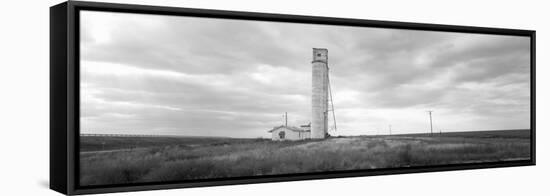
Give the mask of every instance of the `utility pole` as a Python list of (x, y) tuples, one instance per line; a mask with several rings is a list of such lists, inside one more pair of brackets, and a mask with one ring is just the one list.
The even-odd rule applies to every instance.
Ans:
[(287, 112), (285, 112), (285, 128), (287, 125)]
[(391, 124), (389, 126), (389, 131), (390, 137), (392, 135)]
[(432, 119), (432, 112), (434, 111), (429, 110), (431, 111), (426, 111), (429, 113), (430, 121), (430, 136), (434, 135), (433, 134), (433, 130)]

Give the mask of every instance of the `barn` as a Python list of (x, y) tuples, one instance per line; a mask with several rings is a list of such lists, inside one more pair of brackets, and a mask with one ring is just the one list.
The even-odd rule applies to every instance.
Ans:
[(268, 131), (268, 132), (272, 134), (272, 139), (273, 141), (294, 140), (302, 140), (309, 139), (311, 135), (310, 131), (309, 126), (301, 126), (301, 128), (289, 126), (282, 125), (280, 126), (274, 127), (274, 128)]

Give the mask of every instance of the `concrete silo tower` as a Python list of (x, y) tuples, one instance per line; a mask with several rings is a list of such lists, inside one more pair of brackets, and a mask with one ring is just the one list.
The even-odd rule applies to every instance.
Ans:
[(325, 138), (328, 130), (328, 92), (329, 88), (328, 73), (328, 50), (320, 48), (313, 48), (312, 75), (312, 105), (311, 128), (311, 139), (321, 139)]

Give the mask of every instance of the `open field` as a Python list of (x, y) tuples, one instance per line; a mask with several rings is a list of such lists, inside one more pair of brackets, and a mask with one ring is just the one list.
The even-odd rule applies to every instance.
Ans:
[(148, 148), (170, 146), (188, 147), (211, 146), (239, 143), (250, 143), (261, 139), (246, 139), (215, 137), (143, 137), (128, 137), (124, 136), (120, 137), (92, 136), (87, 136), (83, 137), (80, 137), (80, 151), (83, 152), (111, 151), (122, 150), (130, 150), (138, 148)]
[(251, 139), (175, 137), (171, 138), (149, 137), (81, 137), (80, 172), (80, 185), (93, 185), (116, 184), (216, 178), (313, 172), (343, 170), (388, 168), (463, 163), (517, 160), (530, 159), (530, 130), (508, 130), (503, 131), (468, 132), (435, 134), (431, 137), (425, 134), (411, 134), (405, 135), (338, 137), (321, 140), (273, 142), (265, 139)]

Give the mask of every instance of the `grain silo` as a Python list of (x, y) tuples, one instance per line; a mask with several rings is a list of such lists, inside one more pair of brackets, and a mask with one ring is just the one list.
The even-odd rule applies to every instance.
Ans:
[(328, 129), (328, 92), (329, 88), (328, 73), (328, 50), (321, 48), (313, 48), (312, 75), (312, 105), (311, 128), (311, 139), (322, 139), (326, 137)]

